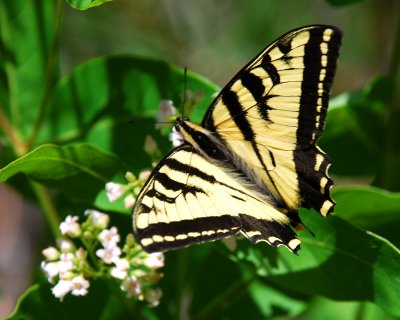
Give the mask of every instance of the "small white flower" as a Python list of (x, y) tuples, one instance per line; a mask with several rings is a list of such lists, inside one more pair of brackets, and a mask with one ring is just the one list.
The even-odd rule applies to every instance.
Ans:
[(65, 295), (69, 293), (73, 288), (72, 282), (67, 280), (61, 280), (52, 288), (52, 292), (54, 296), (58, 298), (62, 301)]
[(105, 186), (107, 196), (110, 202), (113, 202), (120, 198), (125, 192), (126, 190), (126, 186), (121, 184), (112, 182), (108, 182)]
[(127, 209), (132, 208), (135, 202), (135, 199), (133, 195), (131, 194), (129, 194), (129, 195), (125, 197), (124, 202), (124, 207)]
[(128, 297), (135, 296), (139, 295), (141, 292), (141, 288), (139, 282), (136, 277), (132, 275), (131, 277), (125, 278), (121, 286), (121, 290), (127, 292)]
[(158, 147), (157, 143), (151, 135), (147, 135), (145, 139), (144, 147), (144, 151), (149, 155), (153, 155), (158, 151)]
[(151, 289), (146, 291), (144, 295), (146, 300), (150, 303), (151, 307), (155, 307), (159, 305), (162, 294), (162, 293), (161, 289), (157, 288), (155, 289)]
[(62, 239), (61, 239), (58, 244), (58, 246), (63, 253), (71, 252), (75, 250), (75, 246), (74, 245), (70, 240)]
[(119, 257), (121, 254), (121, 249), (117, 246), (114, 244), (101, 249), (99, 249), (96, 251), (96, 255), (100, 258), (107, 264), (115, 263), (119, 258)]
[(182, 135), (177, 131), (175, 127), (173, 127), (171, 134), (169, 136), (169, 140), (172, 141), (173, 146), (176, 147), (177, 147), (183, 144), (184, 142)]
[(103, 229), (107, 227), (109, 223), (110, 219), (108, 215), (92, 209), (87, 209), (84, 214), (92, 217), (92, 222), (93, 226)]
[(150, 254), (144, 259), (143, 263), (148, 267), (154, 270), (158, 269), (164, 266), (164, 257), (163, 253), (156, 252)]
[(72, 284), (72, 290), (71, 294), (77, 296), (83, 296), (87, 294), (88, 292), (89, 285), (89, 281), (88, 281), (81, 276), (77, 276), (73, 278), (71, 282)]
[(79, 218), (76, 216), (72, 216), (68, 215), (64, 221), (60, 225), (60, 230), (63, 236), (64, 235), (68, 235), (72, 237), (77, 237), (81, 235), (81, 229), (79, 224), (78, 221)]
[(60, 257), (60, 253), (59, 250), (54, 247), (49, 247), (41, 251), (43, 255), (47, 261), (52, 261), (56, 260)]
[(116, 266), (112, 268), (110, 273), (111, 273), (112, 276), (118, 279), (123, 279), (127, 276), (127, 272), (129, 267), (129, 261), (126, 259), (122, 258), (117, 260), (116, 259), (115, 264)]
[[(170, 122), (172, 117), (176, 115), (177, 113), (176, 109), (173, 105), (173, 102), (170, 100), (161, 100), (158, 110), (156, 118), (157, 118), (157, 122)], [(171, 125), (167, 123), (157, 123), (156, 125), (156, 129), (160, 129), (169, 127)]]
[(74, 267), (73, 261), (75, 257), (74, 254), (70, 253), (61, 253), (59, 262), (58, 263), (59, 272), (62, 273), (64, 273), (72, 270)]
[(116, 245), (120, 240), (120, 236), (116, 227), (114, 225), (112, 228), (108, 229), (102, 230), (98, 236), (99, 241), (101, 242), (104, 247)]
[(54, 283), (54, 279), (59, 273), (59, 267), (58, 262), (51, 262), (47, 263), (43, 261), (41, 263), (41, 267), (46, 277), (50, 283)]

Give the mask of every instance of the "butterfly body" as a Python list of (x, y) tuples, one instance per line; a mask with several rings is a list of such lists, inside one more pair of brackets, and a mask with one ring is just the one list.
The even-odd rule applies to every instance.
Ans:
[(303, 227), (296, 211), (300, 207), (313, 208), (325, 216), (333, 210), (334, 204), (329, 193), (333, 183), (326, 172), (331, 161), (316, 143), (323, 129), (341, 38), (341, 32), (336, 27), (315, 25), (293, 30), (280, 38), (265, 49), (236, 75), (219, 94), (208, 110), (201, 125), (190, 122), (187, 118), (179, 118), (175, 127), (185, 143), (170, 152), (157, 166), (137, 198), (133, 211), (135, 236), (142, 246), (148, 252), (174, 249), (197, 243), (214, 240), (241, 233), (255, 243), (264, 241), (276, 247), (282, 245), (295, 253), (301, 246), (293, 228)]

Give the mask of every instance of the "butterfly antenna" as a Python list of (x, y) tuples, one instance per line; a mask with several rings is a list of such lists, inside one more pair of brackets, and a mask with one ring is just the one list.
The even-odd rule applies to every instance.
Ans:
[(146, 124), (149, 123), (144, 120), (140, 120), (132, 119), (133, 120), (128, 120), (128, 123), (131, 124)]
[(186, 99), (187, 82), (187, 68), (185, 65), (184, 71), (184, 75), (183, 92), (183, 96), (182, 107), (183, 115), (185, 116), (189, 116), (185, 113)]
[[(128, 120), (128, 123), (133, 124), (144, 124), (148, 125), (149, 123), (149, 121), (141, 120)], [(175, 121), (157, 121), (156, 124), (175, 124)]]

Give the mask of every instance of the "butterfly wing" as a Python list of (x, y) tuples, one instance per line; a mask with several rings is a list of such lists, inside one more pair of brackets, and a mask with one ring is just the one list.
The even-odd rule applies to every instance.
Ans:
[(137, 200), (133, 209), (133, 222), (135, 234), (138, 241), (147, 252), (154, 252), (180, 248), (193, 244), (216, 240), (236, 234), (240, 232), (254, 242), (264, 241), (276, 247), (282, 245), (286, 246), (295, 253), (299, 248), (300, 242), (291, 228), (289, 218), (269, 204), (270, 200), (265, 196), (254, 191), (246, 179), (230, 172), (205, 158), (190, 145), (184, 144), (174, 150), (162, 160), (155, 169), (138, 196)]
[(328, 104), (329, 94), (332, 86), (341, 39), (341, 32), (336, 27), (318, 25), (292, 30), (265, 49), (236, 75), (217, 97), (203, 119), (203, 126), (215, 132), (221, 139), (261, 181), (282, 205), (291, 211), (295, 211), (301, 206), (318, 210), (322, 215), (326, 215), (333, 209), (334, 203), (329, 194), (332, 182), (327, 173), (330, 162), (329, 157), (315, 144), (323, 130)]

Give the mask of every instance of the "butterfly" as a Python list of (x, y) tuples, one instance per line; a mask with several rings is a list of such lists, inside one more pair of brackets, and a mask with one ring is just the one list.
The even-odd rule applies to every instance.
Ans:
[(311, 25), (290, 31), (268, 46), (241, 70), (234, 77), (221, 91), (207, 111), (201, 124), (192, 123), (188, 118), (178, 118), (174, 127), (185, 142), (171, 151), (155, 168), (139, 194), (133, 208), (133, 228), (137, 240), (146, 252), (164, 251), (228, 237), (240, 233), (256, 244), (262, 240), (275, 247), (284, 246), (294, 253), (300, 249), (300, 242), (294, 230), (305, 229), (297, 213), (300, 207), (317, 210), (323, 217), (332, 212), (335, 204), (329, 193), (333, 183), (327, 173), (331, 160), (316, 144), (323, 131), (328, 106), (329, 94), (333, 83), (342, 35), (337, 27), (323, 25)]

